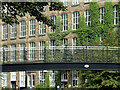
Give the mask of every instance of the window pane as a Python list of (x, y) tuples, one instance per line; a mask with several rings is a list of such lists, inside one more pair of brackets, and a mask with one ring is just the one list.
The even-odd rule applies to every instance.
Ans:
[(29, 31), (30, 35), (30, 36), (34, 36), (35, 34), (35, 19), (31, 19), (30, 22), (30, 33)]

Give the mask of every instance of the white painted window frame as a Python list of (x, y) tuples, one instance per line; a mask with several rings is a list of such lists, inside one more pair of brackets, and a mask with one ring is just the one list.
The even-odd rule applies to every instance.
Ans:
[[(7, 40), (8, 36), (8, 25), (6, 24), (3, 24), (2, 29), (2, 38), (3, 40)], [(3, 26), (5, 25), (5, 27)]]
[(68, 0), (61, 0), (62, 3), (63, 1), (63, 5), (67, 7), (68, 5)]
[[(119, 23), (119, 15), (118, 10), (118, 6), (115, 5), (114, 8), (114, 25), (118, 25)], [(116, 22), (117, 22), (117, 23), (116, 24)]]
[(10, 72), (11, 74), (11, 81), (16, 81), (16, 72)]
[(29, 55), (29, 60), (35, 60), (35, 42), (32, 42), (28, 45), (30, 46)]
[(84, 0), (84, 3), (89, 3), (93, 0)]
[(46, 24), (42, 23), (44, 22), (39, 22), (39, 34), (41, 35), (45, 35), (46, 33)]
[(2, 87), (8, 86), (7, 85), (7, 72), (3, 72), (1, 73), (2, 75)]
[(72, 0), (72, 5), (75, 5), (80, 4), (80, 0)]
[(39, 46), (39, 58), (40, 60), (44, 60), (44, 51), (45, 41), (40, 41)]
[[(74, 71), (72, 71), (72, 84), (74, 87), (78, 87), (78, 73), (77, 73)], [(73, 83), (73, 81), (77, 81), (77, 85), (74, 86)], [(77, 79), (76, 76), (73, 75), (76, 74), (77, 74)]]
[(10, 55), (10, 60), (12, 61), (16, 61), (16, 44), (12, 44), (11, 46)]
[(68, 29), (68, 15), (69, 14), (66, 13), (62, 14), (63, 26), (63, 31), (67, 31)]
[(64, 81), (62, 82), (66, 81), (67, 83), (67, 71), (64, 72), (66, 73), (61, 74), (61, 81)]
[(80, 12), (77, 11), (73, 13), (72, 16), (72, 30), (76, 30), (79, 23)]
[(63, 39), (62, 42), (63, 40), (63, 44), (62, 45), (64, 46), (68, 44), (68, 39)]
[[(90, 10), (86, 10), (85, 13), (86, 23), (87, 25), (91, 25), (91, 21), (90, 14)], [(89, 20), (90, 17), (90, 22)]]
[(3, 62), (7, 62), (8, 58), (8, 48), (5, 44), (5, 46), (3, 46), (4, 52), (5, 50), (4, 54), (5, 56), (4, 57), (5, 61)]
[(13, 23), (11, 27), (11, 37), (12, 39), (16, 38), (17, 32), (17, 24), (15, 23)]
[[(35, 32), (36, 28), (35, 21), (36, 23), (35, 19), (31, 19), (29, 22), (29, 36), (35, 36)], [(33, 27), (34, 27), (34, 28), (33, 29)]]
[(20, 73), (19, 71), (20, 83), (20, 87), (25, 87), (25, 71), (21, 71)]
[[(55, 15), (50, 17), (53, 21), (55, 25), (56, 18), (57, 17)], [(51, 25), (49, 29), (50, 29), (50, 32), (55, 32), (55, 29), (51, 28)]]
[[(25, 37), (26, 35), (26, 22), (25, 21), (21, 21), (20, 24), (20, 37)], [(24, 24), (23, 25), (23, 23), (24, 23)]]
[(55, 71), (54, 70), (50, 70), (49, 73), (50, 86), (51, 87), (55, 87)]
[(19, 52), (20, 56), (19, 60), (21, 61), (24, 61), (24, 52), (25, 54), (24, 50), (25, 46), (25, 43), (20, 43), (20, 54)]
[(104, 21), (105, 9), (103, 6), (101, 9), (100, 7), (100, 23), (104, 23)]
[(77, 44), (77, 38), (75, 36), (72, 40), (72, 46), (76, 46)]

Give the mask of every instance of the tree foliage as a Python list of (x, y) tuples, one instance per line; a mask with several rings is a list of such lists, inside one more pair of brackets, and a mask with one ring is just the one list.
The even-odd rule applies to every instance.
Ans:
[[(82, 84), (81, 82), (82, 87), (91, 88), (100, 88), (98, 89), (107, 88), (120, 88), (119, 86), (120, 84), (120, 80), (119, 82), (120, 78), (119, 73), (120, 75), (119, 71), (80, 71), (82, 72), (82, 76), (83, 80), (82, 78)], [(85, 79), (87, 79), (86, 83), (85, 80)]]
[(56, 89), (58, 85), (59, 86), (61, 87), (61, 71), (57, 71), (59, 70), (55, 71), (55, 85)]
[(6, 2), (2, 2), (2, 21), (7, 22), (5, 23), (12, 24), (14, 22), (18, 23), (18, 16), (21, 17), (25, 16), (26, 13), (29, 13), (30, 17), (31, 16), (37, 17), (35, 18), (39, 21), (42, 21), (48, 25), (48, 26), (52, 26), (50, 25), (54, 26), (53, 21), (52, 21), (46, 17), (45, 16), (42, 12), (44, 11), (44, 8), (45, 6), (50, 5), (50, 6), (49, 9), (50, 11), (55, 10), (66, 10), (66, 7), (64, 7), (62, 2), (50, 2), (51, 3), (49, 4), (49, 2)]

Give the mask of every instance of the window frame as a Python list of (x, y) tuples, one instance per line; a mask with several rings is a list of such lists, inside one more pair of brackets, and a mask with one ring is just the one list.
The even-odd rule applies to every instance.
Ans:
[(10, 56), (10, 60), (14, 62), (15, 60), (16, 62), (16, 44), (11, 44)]
[[(90, 14), (90, 10), (86, 10), (85, 13), (86, 23), (89, 27), (91, 25), (91, 21)], [(89, 20), (90, 18), (90, 22)]]
[(45, 35), (46, 33), (46, 24), (42, 23), (44, 22), (39, 22), (39, 35)]
[(102, 6), (100, 9), (100, 23), (102, 23), (103, 25), (104, 22), (105, 10), (104, 6), (103, 8)]
[(39, 58), (40, 60), (44, 60), (44, 53), (45, 41), (40, 41), (39, 46)]
[[(15, 39), (17, 36), (17, 24), (15, 23), (14, 22), (11, 26), (11, 39)], [(14, 25), (16, 26), (13, 26)]]
[(72, 40), (72, 46), (77, 46), (77, 38), (75, 36)]
[(40, 70), (39, 73), (39, 84), (40, 84), (44, 83), (45, 85), (45, 78), (46, 72), (44, 70)]
[(68, 39), (64, 39), (66, 38), (62, 39), (62, 43), (63, 41), (62, 45), (64, 46), (68, 45)]
[[(7, 72), (2, 72), (2, 85), (1, 83), (2, 87), (8, 86), (7, 85), (7, 80), (8, 82), (7, 76)], [(5, 83), (4, 84), (4, 82), (5, 82)]]
[(36, 30), (36, 20), (35, 19), (31, 19), (29, 22), (29, 36), (35, 36)]
[(19, 57), (20, 56), (19, 60), (22, 61), (24, 61), (24, 57), (25, 53), (24, 50), (26, 46), (25, 43), (20, 43), (20, 50), (19, 55), (20, 53)]
[[(56, 16), (54, 15), (50, 17), (51, 19), (52, 21), (53, 19), (54, 26), (56, 21)], [(50, 33), (55, 32), (55, 29), (50, 26), (50, 27), (49, 30), (50, 28)]]
[[(36, 86), (35, 85), (35, 76), (36, 75), (32, 74), (32, 81), (31, 79), (32, 83), (32, 87)], [(34, 75), (34, 79), (33, 77)]]
[[(118, 25), (119, 23), (119, 17), (118, 6), (116, 4), (114, 7), (114, 25)], [(116, 18), (116, 16), (117, 16), (117, 17)], [(116, 24), (116, 22), (117, 22), (117, 23)]]
[(66, 7), (68, 7), (68, 0), (62, 0), (60, 1), (64, 3), (62, 4)]
[(84, 3), (89, 3), (93, 0), (84, 0)]
[[(74, 71), (72, 71), (72, 86), (74, 87), (78, 87), (78, 79), (78, 73), (77, 73)], [(74, 81), (77, 82), (76, 84), (77, 84), (76, 86), (75, 84), (74, 86)], [(73, 75), (76, 74), (77, 75), (77, 79), (76, 76)], [(74, 79), (74, 77), (75, 77), (75, 78)]]
[(61, 75), (61, 80), (62, 82), (65, 81), (67, 82), (67, 71), (66, 71), (62, 74)]
[(10, 72), (11, 76), (11, 81), (16, 81), (16, 72)]
[(80, 12), (76, 11), (72, 13), (72, 30), (76, 30), (79, 23)]
[(31, 87), (31, 75), (28, 75), (28, 87)]
[[(19, 35), (20, 38), (25, 37), (26, 37), (26, 21), (21, 21), (20, 24), (20, 37)], [(24, 23), (24, 24), (23, 25), (23, 23)]]
[(72, 5), (76, 5), (80, 4), (80, 0), (72, 0)]
[(55, 71), (54, 70), (50, 70), (49, 73), (50, 85), (50, 87), (55, 87)]
[(6, 45), (4, 45), (3, 48), (5, 52), (4, 53), (5, 56), (4, 55), (3, 60), (5, 58), (5, 61), (2, 62), (7, 62), (8, 60), (8, 46)]
[[(30, 45), (29, 56), (29, 60), (35, 60), (35, 42), (30, 42), (29, 47)], [(33, 44), (33, 45), (32, 46), (32, 44)]]
[(69, 14), (65, 13), (60, 16), (62, 16), (63, 24), (63, 31), (67, 31), (68, 29), (68, 15)]
[[(7, 40), (8, 38), (8, 25), (6, 24), (3, 24), (2, 27), (2, 40)], [(3, 26), (5, 25), (6, 27)]]
[[(20, 78), (19, 76), (20, 80), (20, 87), (25, 87), (25, 83), (26, 79), (25, 80), (26, 74), (25, 73), (27, 72), (24, 71), (23, 71), (19, 72), (19, 74)], [(23, 83), (23, 84), (22, 85), (22, 83)]]

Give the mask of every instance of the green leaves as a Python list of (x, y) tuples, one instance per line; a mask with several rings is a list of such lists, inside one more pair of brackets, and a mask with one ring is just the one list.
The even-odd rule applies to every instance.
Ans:
[(61, 71), (55, 71), (55, 81), (56, 85), (55, 83), (56, 88), (58, 86), (62, 87), (61, 86)]
[[(84, 83), (81, 83), (82, 89), (83, 87), (88, 88), (101, 88), (99, 89), (106, 88), (118, 88), (120, 84), (120, 80), (119, 82), (120, 78), (120, 75), (119, 77), (120, 72), (118, 71), (82, 71), (80, 72), (82, 79), (81, 80), (83, 81), (80, 81)], [(86, 84), (84, 80), (87, 78), (88, 79)]]
[[(31, 16), (37, 17), (35, 18), (39, 21), (42, 21), (48, 25), (49, 26), (54, 26), (53, 22), (52, 24), (51, 21), (51, 20), (44, 16), (42, 13), (44, 6), (46, 6), (50, 3), (46, 2), (2, 2), (2, 12), (3, 10), (2, 17), (2, 21), (7, 22), (5, 23), (12, 24), (14, 22), (18, 22), (18, 18), (17, 16), (23, 17), (23, 15), (24, 17), (26, 13), (29, 13), (30, 17)], [(50, 10), (66, 10), (66, 9), (63, 5), (62, 3), (58, 2), (59, 3), (53, 2), (51, 2), (50, 7), (49, 6)], [(6, 14), (5, 10), (6, 11), (8, 12)], [(14, 11), (14, 15), (13, 13)], [(6, 10), (5, 9), (6, 7)]]

